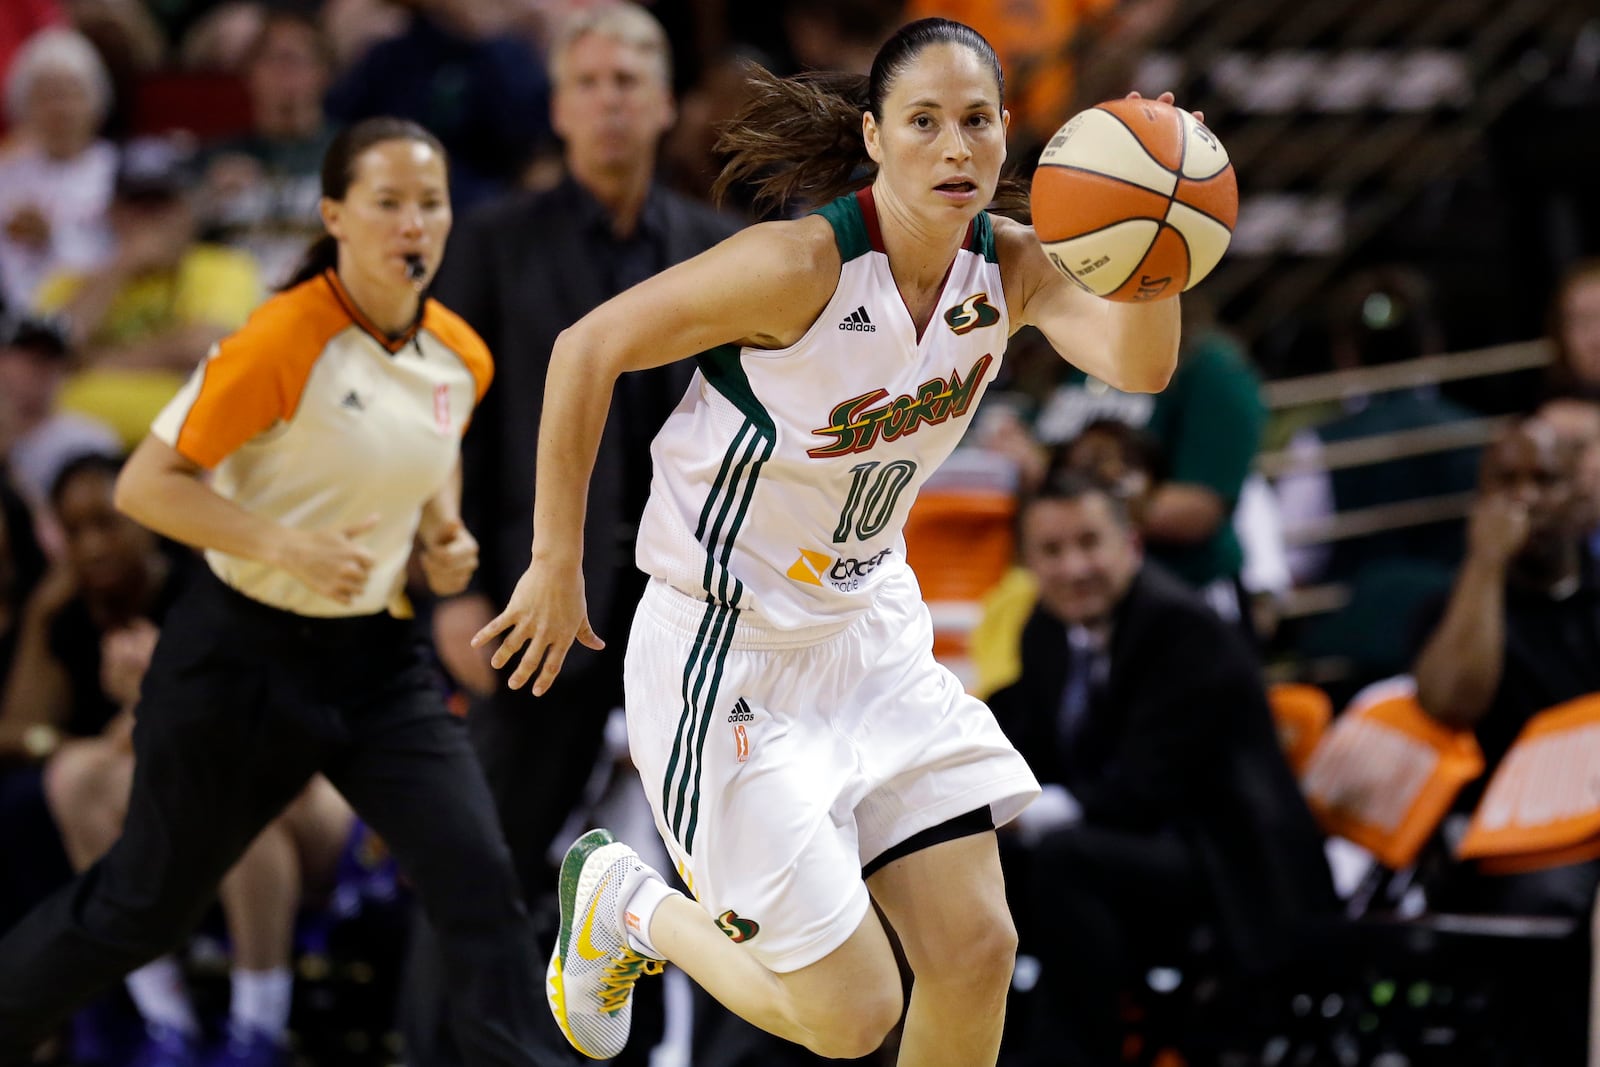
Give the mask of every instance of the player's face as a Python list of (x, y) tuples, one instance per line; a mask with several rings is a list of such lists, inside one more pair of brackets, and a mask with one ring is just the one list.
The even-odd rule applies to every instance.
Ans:
[(354, 162), (354, 176), (343, 201), (323, 200), (324, 219), (330, 232), (340, 241), (340, 270), (351, 270), (382, 285), (413, 287), (407, 268), (408, 255), (419, 256), (426, 267), (426, 278), (431, 278), (440, 263), (452, 220), (445, 163), (441, 155), (425, 142), (409, 140), (384, 141), (367, 148)]
[(1117, 516), (1102, 493), (1090, 493), (1073, 500), (1042, 500), (1029, 504), (1021, 525), (1023, 562), (1038, 580), (1041, 605), (1060, 620), (1075, 624), (1092, 624), (1107, 618), (1126, 591), (1141, 563), (1142, 554), (1137, 537)]
[(555, 64), (552, 106), (552, 126), (565, 142), (566, 157), (572, 170), (580, 176), (651, 168), (660, 140), (674, 120), (674, 109), (661, 58), (646, 50), (600, 33), (588, 33), (573, 41)]
[(864, 134), (870, 157), (880, 165), (879, 183), (887, 183), (896, 199), (915, 212), (937, 212), (964, 222), (982, 210), (992, 199), (1006, 155), (1005, 132), (1008, 116), (1000, 107), (999, 88), (987, 64), (969, 48), (955, 44), (937, 44), (924, 49), (894, 81), (884, 101), (881, 124), (870, 112), (864, 117)]

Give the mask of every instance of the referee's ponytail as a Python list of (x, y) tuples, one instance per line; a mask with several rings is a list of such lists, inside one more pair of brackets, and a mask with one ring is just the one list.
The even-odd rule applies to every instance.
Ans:
[[(428, 145), (448, 164), (448, 155), (438, 138), (418, 123), (405, 119), (390, 117), (376, 117), (363, 120), (341, 131), (326, 149), (321, 168), (321, 197), (343, 202), (355, 175), (355, 164), (362, 154), (375, 145), (397, 140), (418, 142)], [(337, 266), (338, 242), (332, 235), (324, 233), (310, 245), (297, 268), (280, 289), (287, 290), (314, 278)]]

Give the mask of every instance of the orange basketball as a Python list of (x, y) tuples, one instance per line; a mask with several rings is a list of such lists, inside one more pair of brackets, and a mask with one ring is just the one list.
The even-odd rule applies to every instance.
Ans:
[(1098, 104), (1068, 120), (1047, 144), (1032, 180), (1031, 203), (1034, 229), (1049, 258), (1062, 273), (1095, 295), (1118, 301), (1163, 300), (1193, 286), (1215, 267), (1226, 250), (1237, 215), (1238, 199), (1235, 174), (1226, 151), (1214, 134), (1187, 111), (1150, 99), (1124, 99)]

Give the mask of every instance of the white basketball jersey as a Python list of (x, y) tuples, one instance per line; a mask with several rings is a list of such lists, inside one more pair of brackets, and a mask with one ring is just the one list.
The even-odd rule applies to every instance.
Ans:
[(868, 607), (880, 581), (907, 566), (902, 529), (920, 487), (956, 447), (1002, 358), (1010, 330), (991, 222), (985, 213), (975, 219), (949, 270), (937, 308), (920, 338), (893, 279), (869, 189), (839, 199), (818, 211), (832, 225), (843, 263), (838, 286), (825, 309), (798, 343), (777, 351), (725, 345), (697, 356), (699, 369), (687, 393), (653, 443), (654, 478), (638, 541), (639, 568), (690, 595), (752, 612), (772, 627), (794, 629), (843, 625)]

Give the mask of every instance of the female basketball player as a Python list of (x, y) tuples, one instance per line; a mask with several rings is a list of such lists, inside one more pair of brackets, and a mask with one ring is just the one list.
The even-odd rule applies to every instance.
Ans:
[(932, 658), (930, 621), (899, 534), (918, 488), (956, 445), (1015, 328), (1034, 323), (1066, 358), (1122, 390), (1160, 390), (1176, 363), (1178, 304), (1112, 305), (1078, 290), (1052, 268), (1029, 228), (986, 214), (1006, 152), (1001, 70), (989, 43), (965, 25), (931, 18), (907, 25), (880, 49), (868, 80), (757, 81), (755, 102), (723, 142), (734, 151), (722, 181), (777, 164), (767, 188), (822, 199), (852, 188), (860, 167), (875, 166), (871, 184), (800, 220), (759, 225), (619, 296), (570, 328), (555, 345), (540, 441), (532, 561), (507, 608), (478, 635), (480, 645), (509, 630), (492, 659), (498, 668), (528, 645), (508, 684), (546, 690), (574, 640), (600, 647), (587, 621), (579, 561), (584, 494), (614, 381), (621, 372), (695, 356), (701, 373), (654, 443), (655, 483), (639, 536), (639, 565), (654, 578), (635, 619), (625, 670), (630, 743), (663, 837), (700, 905), (680, 896), (605, 831), (592, 831), (570, 849), (561, 874), (562, 933), (547, 976), (552, 1007), (573, 1045), (594, 1058), (615, 1055), (626, 1039), (633, 981), (670, 959), (744, 1019), (829, 1057), (856, 1057), (875, 1049), (903, 1012), (899, 970), (873, 900), (897, 936), (916, 975), (899, 1056), (904, 1065), (994, 1064), (1015, 946), (993, 831), (1038, 794), (1036, 781), (983, 706)]
[(476, 544), (459, 521), (458, 438), (492, 374), (488, 353), (476, 335), (448, 310), (418, 294), (441, 257), (451, 223), (444, 153), (435, 137), (413, 123), (375, 118), (336, 137), (323, 163), (322, 212), (328, 231), (296, 280), (218, 346), (155, 423), (117, 481), (117, 506), (168, 537), (208, 550), (199, 578), (170, 609), (135, 711), (135, 772), (122, 837), (79, 881), (43, 904), (0, 943), (0, 1064), (15, 1064), (71, 1007), (124, 972), (171, 948), (201, 916), (219, 881), (261, 829), (322, 770), (388, 844), (415, 885), (444, 943), (461, 1047), (469, 1064), (533, 1064), (539, 1006), (533, 942), (491, 799), (460, 722), (448, 714), (403, 605), (404, 571), (416, 538), (434, 590), (458, 593), (476, 566)]

